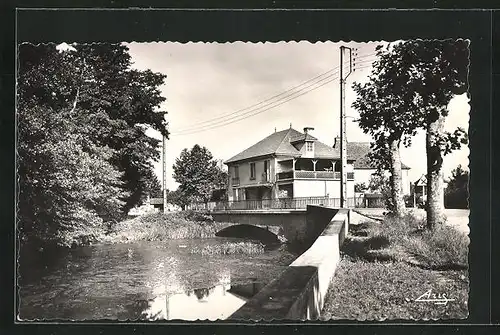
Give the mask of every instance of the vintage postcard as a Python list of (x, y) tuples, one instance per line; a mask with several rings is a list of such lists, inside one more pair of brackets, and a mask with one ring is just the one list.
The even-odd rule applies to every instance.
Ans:
[(469, 177), (469, 41), (465, 39), (410, 39), (406, 40), (299, 42), (179, 43), (175, 41), (106, 43), (62, 41), (51, 43), (19, 43), (17, 58), (17, 208), (18, 260), (17, 277), (18, 321), (177, 321), (368, 320), (395, 320), (464, 319), (468, 317)]

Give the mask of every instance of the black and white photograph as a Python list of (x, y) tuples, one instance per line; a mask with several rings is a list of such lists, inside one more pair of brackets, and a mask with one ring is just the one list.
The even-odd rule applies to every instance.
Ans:
[(462, 320), (469, 316), (469, 101), (469, 40), (459, 38), (355, 41), (208, 42), (90, 42), (19, 43), (17, 47), (16, 128), (17, 198), (17, 321), (181, 321), (362, 320)]

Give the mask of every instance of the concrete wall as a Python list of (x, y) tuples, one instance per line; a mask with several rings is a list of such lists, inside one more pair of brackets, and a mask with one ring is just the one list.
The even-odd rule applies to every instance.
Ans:
[(300, 256), (276, 279), (267, 285), (245, 304), (228, 318), (235, 320), (252, 320), (256, 321), (263, 320), (309, 320), (318, 318), (323, 307), (325, 296), (340, 259), (340, 248), (348, 232), (349, 216), (349, 210), (342, 209), (338, 210), (331, 209), (332, 212), (336, 211), (335, 216), (330, 220), (321, 234), (314, 242), (311, 247)]

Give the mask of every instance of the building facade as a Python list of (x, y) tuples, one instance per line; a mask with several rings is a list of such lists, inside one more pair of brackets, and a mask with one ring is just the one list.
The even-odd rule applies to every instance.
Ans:
[[(356, 178), (355, 182), (358, 184), (363, 183), (368, 186), (372, 177), (377, 171), (376, 167), (370, 160), (368, 156), (370, 149), (370, 142), (348, 142), (347, 149), (348, 153), (351, 153), (352, 157), (354, 160), (354, 169)], [(402, 182), (402, 187), (403, 195), (411, 195), (411, 183), (409, 177), (409, 172), (410, 168), (402, 162), (401, 164)], [(339, 147), (340, 138), (337, 138), (333, 147)], [(390, 175), (389, 171), (385, 171), (386, 176)]]
[[(326, 145), (310, 134), (313, 128), (305, 128), (303, 133), (291, 128), (272, 134), (226, 161), (228, 168), (229, 178), (228, 197), (230, 201), (317, 197), (340, 198), (340, 174), (341, 166), (340, 149)], [(347, 180), (347, 198), (354, 199), (354, 187), (355, 181), (354, 160), (350, 158), (348, 153)]]

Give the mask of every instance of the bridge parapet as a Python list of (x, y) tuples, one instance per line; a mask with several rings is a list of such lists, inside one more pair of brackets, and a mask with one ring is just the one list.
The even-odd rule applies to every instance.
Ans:
[(318, 238), (314, 242), (309, 249), (300, 256), (276, 279), (267, 285), (228, 319), (257, 321), (264, 320), (304, 320), (317, 319), (323, 307), (324, 299), (330, 282), (333, 277), (340, 258), (340, 248), (347, 234), (349, 223), (349, 210), (345, 209), (336, 210), (330, 209), (337, 212), (328, 222)]

